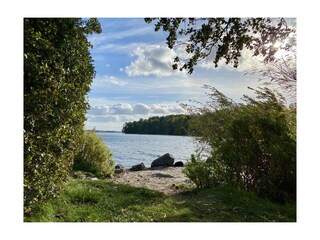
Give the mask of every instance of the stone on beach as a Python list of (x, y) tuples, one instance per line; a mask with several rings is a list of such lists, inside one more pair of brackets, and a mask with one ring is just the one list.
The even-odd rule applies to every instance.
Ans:
[(183, 167), (184, 165), (185, 164), (181, 161), (177, 161), (179, 162), (175, 162), (173, 166), (176, 167)]
[(158, 158), (154, 160), (151, 164), (151, 168), (162, 166), (165, 166), (170, 167), (168, 166), (173, 166), (174, 160), (174, 158), (168, 153), (165, 154)]
[(123, 173), (124, 173), (126, 169), (123, 165), (119, 164), (115, 166), (115, 168), (114, 172), (118, 174)]
[(144, 164), (145, 163), (140, 163), (138, 164), (133, 166), (128, 170), (133, 171), (139, 171), (147, 169), (146, 168)]

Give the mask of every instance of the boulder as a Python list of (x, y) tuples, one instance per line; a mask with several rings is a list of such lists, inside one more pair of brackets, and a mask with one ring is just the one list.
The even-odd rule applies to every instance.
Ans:
[(113, 171), (117, 174), (120, 174), (125, 172), (126, 169), (123, 165), (119, 164), (115, 166), (115, 170)]
[(176, 167), (183, 167), (184, 165), (185, 164), (181, 161), (177, 161), (179, 162), (175, 162), (173, 166)]
[(174, 158), (168, 153), (165, 154), (158, 158), (154, 160), (151, 164), (151, 168), (155, 167), (164, 166), (173, 166), (174, 160)]
[(133, 166), (128, 170), (133, 171), (139, 171), (147, 169), (146, 168), (144, 164), (145, 163), (140, 163), (138, 164)]

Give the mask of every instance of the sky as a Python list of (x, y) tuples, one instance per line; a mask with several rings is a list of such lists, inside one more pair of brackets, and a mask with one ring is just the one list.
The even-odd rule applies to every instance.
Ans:
[(184, 71), (172, 70), (174, 56), (185, 54), (180, 46), (170, 50), (166, 44), (167, 33), (160, 31), (154, 32), (154, 23), (146, 24), (143, 18), (99, 18), (103, 33), (88, 36), (89, 40), (93, 46), (91, 52), (94, 62), (96, 73), (88, 96), (90, 107), (87, 113), (86, 129), (121, 131), (123, 123), (153, 116), (162, 116), (170, 114), (185, 114), (186, 112), (179, 103), (188, 103), (190, 99), (202, 102), (206, 100), (204, 85), (214, 86), (227, 96), (239, 102), (244, 94), (252, 93), (247, 87), (256, 87), (261, 84), (256, 76), (249, 73), (255, 68), (262, 67), (261, 59), (255, 57), (248, 51), (244, 51), (237, 69), (222, 62), (215, 69), (211, 56), (197, 65), (192, 75)]

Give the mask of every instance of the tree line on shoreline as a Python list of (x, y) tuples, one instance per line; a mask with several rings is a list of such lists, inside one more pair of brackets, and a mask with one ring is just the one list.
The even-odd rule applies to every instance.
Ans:
[(177, 135), (184, 136), (189, 135), (190, 126), (190, 122), (193, 117), (189, 115), (185, 115), (179, 114), (181, 115), (174, 115), (160, 116), (162, 117), (157, 116), (151, 117), (147, 119), (141, 119), (137, 121), (130, 122), (126, 122), (122, 128), (122, 132), (128, 134), (148, 134), (171, 135)]

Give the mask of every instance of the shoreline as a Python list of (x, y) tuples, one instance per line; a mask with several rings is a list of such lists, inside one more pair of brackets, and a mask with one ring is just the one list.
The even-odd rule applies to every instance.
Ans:
[(113, 179), (109, 181), (120, 184), (127, 184), (136, 187), (140, 187), (161, 192), (167, 195), (174, 195), (179, 193), (186, 189), (190, 189), (193, 185), (189, 179), (182, 173), (184, 167), (160, 167), (156, 168), (148, 168), (144, 170), (138, 171), (126, 171), (120, 174), (115, 174)]

